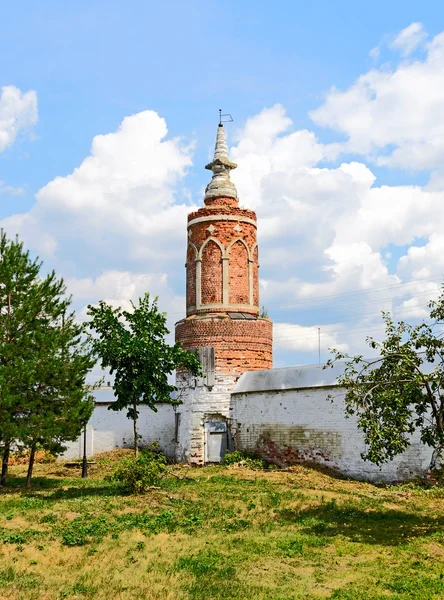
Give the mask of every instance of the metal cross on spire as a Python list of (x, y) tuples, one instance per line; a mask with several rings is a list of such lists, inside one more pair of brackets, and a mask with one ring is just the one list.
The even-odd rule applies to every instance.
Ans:
[[(227, 113), (226, 114), (222, 114), (222, 109), (219, 109), (219, 126), (223, 126), (223, 123), (226, 122), (233, 122), (233, 118), (232, 118), (231, 114)], [(223, 117), (230, 117), (227, 119), (223, 119)]]

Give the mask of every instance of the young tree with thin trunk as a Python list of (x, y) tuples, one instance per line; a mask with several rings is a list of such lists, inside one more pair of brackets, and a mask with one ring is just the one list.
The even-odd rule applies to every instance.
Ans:
[(388, 314), (382, 313), (385, 324), (385, 339), (378, 341), (371, 337), (366, 339), (370, 348), (378, 353), (378, 358), (366, 361), (362, 355), (352, 357), (333, 349), (334, 357), (325, 366), (331, 366), (338, 360), (346, 360), (344, 373), (338, 379), (338, 384), (346, 388), (345, 403), (346, 416), (356, 415), (359, 428), (363, 431), (367, 449), (362, 458), (379, 465), (389, 461), (406, 450), (411, 442), (411, 436), (415, 431), (419, 432), (421, 441), (432, 448), (430, 470), (440, 467), (444, 450), (444, 338), (442, 330), (444, 319), (444, 290), (439, 299), (429, 303), (431, 322), (413, 326), (401, 321), (396, 324)]
[(181, 402), (171, 396), (177, 389), (168, 379), (176, 368), (183, 368), (196, 375), (200, 373), (200, 363), (196, 354), (181, 348), (180, 344), (169, 345), (164, 339), (169, 332), (166, 326), (166, 314), (159, 311), (156, 298), (152, 303), (148, 293), (136, 305), (132, 304), (133, 311), (125, 311), (120, 308), (114, 309), (101, 300), (97, 307), (89, 305), (88, 313), (92, 320), (87, 324), (96, 336), (91, 339), (95, 350), (100, 359), (103, 368), (109, 368), (114, 377), (114, 394), (117, 400), (108, 408), (115, 411), (127, 409), (127, 417), (133, 421), (134, 448), (136, 457), (138, 456), (139, 442), (138, 419), (140, 406), (147, 406), (157, 413), (156, 404), (165, 403), (176, 405)]
[(27, 485), (30, 486), (35, 453), (37, 446), (59, 452), (63, 450), (63, 441), (76, 439), (92, 411), (93, 403), (85, 383), (86, 375), (96, 361), (84, 338), (82, 326), (75, 323), (73, 314), (67, 314), (70, 304), (63, 281), (53, 273), (40, 277), (41, 262), (32, 259), (17, 238), (11, 242), (2, 230), (0, 236), (0, 442), (3, 446), (2, 485), (7, 483), (8, 462), (11, 446), (15, 445), (30, 450), (30, 458)]

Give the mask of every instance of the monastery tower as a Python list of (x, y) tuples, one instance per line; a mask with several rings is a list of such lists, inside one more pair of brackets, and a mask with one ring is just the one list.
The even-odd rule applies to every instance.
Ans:
[[(178, 384), (182, 389), (184, 404), (178, 408), (176, 425), (177, 459), (200, 463), (213, 461), (208, 435), (212, 425), (219, 422), (221, 432), (226, 422), (227, 442), (230, 446), (229, 425), (230, 393), (237, 379), (244, 371), (272, 368), (272, 321), (259, 316), (259, 300), (257, 226), (256, 214), (251, 210), (239, 207), (236, 186), (230, 181), (230, 171), (238, 166), (229, 160), (224, 127), (219, 123), (213, 161), (205, 167), (214, 173), (205, 191), (204, 207), (188, 215), (186, 273), (186, 318), (176, 323), (176, 340), (188, 349), (198, 349), (206, 376), (197, 382), (185, 380), (183, 375), (178, 375)], [(212, 441), (217, 438), (213, 432)]]

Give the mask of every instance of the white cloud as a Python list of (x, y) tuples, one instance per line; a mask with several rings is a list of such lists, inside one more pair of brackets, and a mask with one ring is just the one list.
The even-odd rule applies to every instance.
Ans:
[(77, 305), (82, 307), (82, 314), (86, 315), (86, 304), (96, 304), (101, 300), (116, 308), (120, 306), (125, 310), (131, 310), (131, 302), (135, 302), (149, 290), (152, 301), (157, 295), (159, 299), (159, 309), (168, 313), (171, 318), (178, 320), (179, 315), (183, 315), (184, 297), (175, 295), (168, 282), (168, 277), (166, 273), (150, 273), (152, 274), (125, 271), (109, 270), (102, 273), (96, 278), (88, 277), (79, 279), (73, 278), (67, 278), (65, 282), (68, 290)]
[[(436, 230), (430, 235), (426, 244), (419, 246), (413, 245), (409, 247), (406, 254), (399, 260), (399, 271), (412, 276), (416, 279), (420, 278), (423, 279), (434, 276), (441, 275), (444, 282), (444, 235), (441, 228), (436, 226)], [(438, 224), (442, 226), (442, 219)]]
[[(444, 33), (430, 41), (424, 60), (404, 60), (390, 71), (385, 67), (363, 74), (344, 93), (333, 89), (322, 106), (312, 114), (316, 122), (346, 134), (347, 142), (325, 144), (310, 130), (297, 131), (282, 105), (267, 108), (247, 120), (230, 154), (240, 167), (231, 174), (239, 192), (240, 204), (258, 211), (262, 300), (275, 320), (275, 348), (291, 360), (291, 352), (317, 352), (317, 326), (322, 323), (322, 351), (330, 347), (366, 352), (363, 341), (368, 334), (383, 333), (379, 311), (382, 307), (407, 320), (424, 316), (427, 300), (436, 294), (444, 268), (444, 171), (439, 170), (444, 153), (444, 117), (440, 116), (444, 93)], [(90, 154), (70, 175), (55, 178), (38, 192), (36, 205), (25, 215), (14, 215), (3, 222), (13, 234), (19, 230), (29, 244), (69, 270), (68, 284), (83, 315), (87, 304), (102, 300), (127, 307), (147, 290), (160, 296), (161, 307), (169, 313), (170, 326), (186, 312), (183, 299), (186, 216), (193, 208), (184, 178), (191, 164), (192, 148), (168, 137), (166, 123), (153, 110), (126, 117), (116, 132), (94, 138)], [(392, 166), (437, 168), (428, 185), (380, 185), (368, 161)], [(361, 152), (362, 159), (331, 163), (340, 151)], [(408, 282), (413, 279), (423, 280), (413, 286)]]
[[(444, 98), (444, 33), (440, 33), (427, 44), (425, 59), (405, 60), (391, 70), (385, 66), (373, 69), (362, 75), (344, 92), (332, 87), (323, 104), (310, 114), (316, 124), (334, 129), (345, 135), (347, 139), (343, 144), (342, 151), (360, 153), (382, 165), (394, 166), (416, 170), (430, 168), (440, 168), (444, 158), (444, 121), (441, 117)], [(414, 23), (417, 34), (407, 35), (409, 27), (397, 37), (399, 49), (404, 39), (404, 48), (421, 34)]]
[(400, 51), (405, 56), (409, 55), (420, 46), (427, 36), (427, 35), (421, 22), (414, 22), (401, 31), (391, 43), (392, 48)]
[[(427, 272), (422, 264), (417, 267), (405, 257), (400, 262), (398, 271), (393, 273), (393, 251), (386, 252), (387, 245), (414, 248), (416, 242), (436, 236), (444, 241), (444, 214), (440, 208), (444, 201), (444, 193), (437, 180), (434, 188), (401, 185), (377, 186), (375, 176), (365, 164), (346, 161), (337, 168), (317, 167), (318, 162), (330, 154), (330, 149), (309, 132), (291, 132), (291, 125), (281, 107), (276, 106), (249, 120), (232, 154), (241, 167), (233, 173), (242, 204), (255, 206), (259, 219), (261, 278), (261, 300), (275, 320), (287, 324), (278, 327), (276, 349), (314, 352), (318, 321), (323, 324), (333, 310), (341, 328), (340, 340), (334, 339), (330, 345), (349, 344), (352, 351), (368, 352), (363, 343), (365, 336), (374, 332), (382, 333), (380, 310), (392, 311), (395, 316), (414, 319), (423, 316), (428, 299), (436, 294), (437, 281), (411, 286), (409, 280), (439, 274), (444, 254), (437, 246), (434, 251), (427, 245), (421, 250), (429, 267)], [(305, 323), (292, 328), (293, 336), (284, 335), (281, 330), (292, 322)], [(269, 118), (274, 126), (264, 127), (263, 118)], [(353, 303), (347, 302), (347, 292), (356, 297)], [(340, 325), (341, 314), (345, 322)]]
[(369, 55), (375, 61), (379, 59), (380, 55), (380, 45), (378, 45), (370, 50)]
[[(242, 166), (232, 174), (237, 186), (241, 203), (256, 208), (260, 221), (262, 278), (267, 279), (271, 276), (272, 283), (265, 288), (263, 295), (267, 304), (285, 297), (292, 299), (332, 293), (361, 286), (365, 288), (397, 282), (390, 275), (377, 247), (366, 245), (360, 230), (372, 229), (367, 216), (360, 218), (360, 212), (371, 200), (375, 176), (364, 164), (355, 162), (345, 163), (336, 168), (320, 168), (316, 166), (329, 152), (329, 148), (321, 143), (308, 131), (290, 132), (291, 123), (281, 106), (275, 106), (250, 119), (241, 134), (239, 144), (232, 149), (232, 156)], [(379, 246), (387, 244), (391, 236), (379, 235)], [(273, 126), (264, 127), (264, 119), (270, 119)], [(309, 281), (302, 281), (305, 274)]]
[(0, 104), (0, 153), (12, 145), (20, 132), (31, 129), (37, 123), (37, 95), (35, 91), (23, 92), (13, 85), (1, 87)]
[(179, 139), (167, 139), (166, 121), (153, 111), (145, 111), (125, 118), (116, 132), (97, 136), (93, 140), (90, 155), (69, 175), (55, 178), (37, 192), (36, 203), (29, 213), (5, 219), (2, 225), (13, 233), (18, 232), (41, 253), (56, 252), (59, 258), (67, 245), (76, 244), (90, 250), (90, 259), (102, 260), (102, 266), (120, 260), (144, 261), (148, 271), (156, 263), (155, 270), (183, 253), (186, 216), (191, 207), (184, 203), (177, 203), (178, 186), (191, 162), (192, 147), (183, 145)]
[(0, 196), (4, 195), (15, 196), (20, 196), (24, 194), (26, 190), (22, 187), (17, 187), (9, 185), (8, 186), (5, 182), (0, 180)]
[[(87, 318), (87, 305), (103, 300), (112, 305), (130, 309), (130, 300), (135, 301), (149, 291), (152, 297), (159, 295), (159, 308), (167, 312), (169, 329), (174, 333), (174, 322), (185, 316), (185, 297), (181, 294), (185, 280), (184, 262), (186, 237), (186, 215), (194, 207), (183, 200), (180, 191), (181, 183), (191, 162), (192, 146), (183, 144), (179, 139), (168, 139), (165, 120), (151, 110), (124, 118), (116, 132), (94, 137), (91, 152), (71, 174), (53, 179), (37, 193), (36, 203), (28, 213), (11, 215), (0, 223), (11, 235), (17, 233), (44, 258), (46, 267), (55, 268), (59, 274), (64, 276), (80, 321)], [(171, 283), (176, 274), (180, 284), (178, 293)]]
[[(319, 335), (317, 327), (309, 326), (304, 326), (292, 323), (275, 323), (273, 330), (273, 341), (275, 349), (280, 349), (291, 350), (301, 352), (317, 352), (319, 345)], [(349, 347), (347, 343), (339, 342), (335, 334), (343, 329), (342, 325), (333, 324), (321, 327), (320, 343), (321, 341), (321, 351), (324, 356), (329, 348), (335, 348), (341, 351), (347, 351)]]

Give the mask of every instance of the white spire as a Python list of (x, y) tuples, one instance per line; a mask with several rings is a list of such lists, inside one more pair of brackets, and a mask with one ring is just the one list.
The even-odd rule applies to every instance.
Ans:
[(210, 198), (225, 197), (237, 199), (237, 191), (235, 186), (230, 179), (230, 171), (238, 166), (229, 160), (227, 143), (223, 126), (221, 122), (218, 127), (213, 161), (204, 167), (214, 173), (211, 181), (206, 188), (205, 193), (205, 199)]

